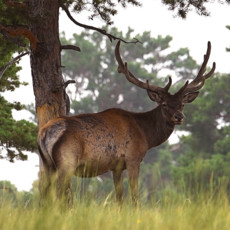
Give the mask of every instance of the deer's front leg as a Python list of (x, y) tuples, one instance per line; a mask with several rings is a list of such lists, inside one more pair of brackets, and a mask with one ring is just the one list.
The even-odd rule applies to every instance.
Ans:
[(113, 178), (115, 189), (116, 197), (116, 201), (121, 204), (123, 200), (123, 179), (122, 170), (120, 169), (118, 169), (113, 171)]
[(139, 201), (139, 190), (138, 185), (139, 169), (139, 163), (133, 163), (131, 164), (127, 164), (127, 170), (129, 183), (130, 189), (132, 200), (135, 206), (137, 206)]

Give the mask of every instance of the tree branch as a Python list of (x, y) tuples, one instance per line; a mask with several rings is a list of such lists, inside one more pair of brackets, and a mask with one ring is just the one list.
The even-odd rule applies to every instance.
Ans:
[(74, 80), (69, 80), (65, 82), (62, 84), (63, 89), (64, 88), (65, 89), (69, 84), (76, 83), (76, 81)]
[(15, 44), (16, 44), (20, 47), (26, 47), (26, 44), (22, 41), (23, 40), (17, 37), (14, 37), (10, 36), (8, 32), (4, 29), (3, 29), (0, 31), (5, 38), (9, 41), (10, 41)]
[(107, 32), (106, 30), (91, 26), (80, 23), (74, 19), (66, 6), (62, 3), (60, 3), (60, 7), (64, 10), (71, 21), (75, 24), (86, 29), (93, 30), (98, 32), (108, 37), (111, 42), (114, 40), (119, 40), (125, 43), (136, 43), (141, 42), (138, 39), (134, 38), (134, 41), (126, 41), (120, 38), (115, 36), (108, 33)]
[(59, 85), (52, 90), (53, 93), (55, 93), (59, 91), (59, 90), (63, 90), (64, 89), (65, 90), (68, 85), (73, 83), (77, 83), (76, 82), (75, 80), (69, 80), (65, 82), (64, 81), (62, 85)]
[(5, 65), (4, 66), (0, 68), (0, 81), (1, 79), (8, 67), (22, 57), (30, 53), (29, 51), (24, 53), (23, 53), (14, 58)]
[(30, 42), (33, 49), (36, 50), (37, 46), (37, 43), (39, 43), (39, 41), (37, 37), (25, 26), (20, 25), (14, 26), (5, 26), (1, 24), (0, 25), (0, 32), (4, 34), (6, 36), (13, 36), (11, 37), (23, 36), (27, 38)]
[(72, 45), (61, 45), (61, 49), (69, 49), (74, 50), (80, 52), (81, 52), (81, 49), (79, 47)]

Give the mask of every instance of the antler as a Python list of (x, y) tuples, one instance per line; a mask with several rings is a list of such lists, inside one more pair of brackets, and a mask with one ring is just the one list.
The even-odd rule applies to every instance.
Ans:
[(120, 47), (120, 41), (118, 41), (118, 42), (115, 49), (115, 56), (118, 63), (118, 71), (119, 73), (123, 73), (126, 77), (128, 81), (129, 81), (135, 85), (141, 88), (152, 91), (157, 92), (168, 92), (169, 89), (172, 83), (172, 81), (171, 77), (169, 77), (169, 81), (165, 87), (164, 88), (153, 85), (149, 85), (148, 81), (147, 79), (146, 83), (141, 81), (134, 76), (128, 69), (128, 66), (126, 62), (124, 64), (121, 57), (119, 49)]
[[(126, 62), (124, 64), (121, 57), (119, 49), (120, 47), (120, 41), (118, 41), (118, 42), (115, 49), (115, 56), (118, 63), (118, 73), (122, 73), (126, 76), (127, 80), (139, 87), (147, 90), (148, 91), (159, 92), (157, 93), (164, 92), (168, 92), (169, 89), (172, 83), (172, 81), (171, 77), (169, 77), (169, 81), (165, 87), (164, 88), (153, 85), (149, 85), (148, 81), (147, 79), (146, 83), (139, 80), (128, 70), (128, 66)], [(215, 70), (216, 66), (215, 62), (213, 62), (213, 65), (211, 70), (207, 74), (203, 74), (205, 73), (207, 64), (210, 56), (211, 50), (211, 44), (212, 43), (208, 42), (207, 50), (205, 55), (204, 56), (204, 60), (198, 73), (198, 74), (195, 79), (191, 82), (186, 81), (185, 85), (175, 94), (181, 94), (183, 93), (184, 95), (192, 92), (196, 92), (204, 86), (205, 80), (212, 76)]]
[[(212, 69), (208, 73), (204, 75), (204, 74), (206, 70), (206, 66), (210, 56), (211, 50), (211, 44), (212, 43), (208, 42), (206, 54), (204, 56), (204, 60), (198, 73), (198, 74), (194, 80), (188, 84), (186, 81), (187, 86), (185, 88), (184, 86), (177, 92), (179, 93), (183, 92), (185, 94), (192, 92), (196, 92), (204, 86), (205, 80), (212, 76), (212, 75), (214, 72), (216, 67), (216, 63), (214, 61), (213, 64)], [(182, 89), (183, 87), (183, 91)]]

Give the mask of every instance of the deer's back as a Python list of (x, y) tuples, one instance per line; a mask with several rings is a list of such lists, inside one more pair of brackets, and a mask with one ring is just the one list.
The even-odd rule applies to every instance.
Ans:
[[(93, 172), (97, 171), (97, 175), (101, 174), (107, 171), (114, 169), (120, 161), (135, 161), (140, 162), (147, 150), (147, 144), (144, 138), (144, 134), (131, 113), (118, 109), (111, 109), (100, 113), (92, 114), (85, 114), (69, 117), (63, 117), (52, 120), (40, 130), (40, 137), (51, 141), (46, 141), (49, 146), (50, 154), (58, 166), (65, 158), (65, 161), (75, 163), (77, 174), (81, 175), (86, 166)], [(52, 135), (56, 137), (51, 138)], [(92, 174), (89, 171), (88, 174)]]

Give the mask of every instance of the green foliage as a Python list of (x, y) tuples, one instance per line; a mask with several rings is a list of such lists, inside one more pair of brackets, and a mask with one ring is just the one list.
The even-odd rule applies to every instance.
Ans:
[(108, 24), (108, 25), (113, 23), (111, 20), (111, 16), (117, 15), (117, 11), (116, 6), (120, 4), (123, 8), (127, 7), (127, 4), (131, 4), (135, 6), (140, 6), (141, 4), (139, 1), (135, 0), (122, 0), (118, 1), (110, 0), (95, 0), (90, 2), (88, 1), (82, 0), (78, 1), (70, 0), (64, 0), (61, 2), (65, 3), (69, 8), (72, 4), (74, 10), (78, 13), (85, 10), (89, 12), (90, 12), (89, 18), (92, 20), (96, 17), (99, 17)]
[[(28, 14), (27, 10), (23, 7), (14, 7), (4, 3), (7, 1), (3, 0), (0, 0), (0, 19), (1, 23), (5, 25), (10, 24), (21, 25), (26, 23), (27, 21), (28, 23)], [(19, 2), (24, 2), (24, 0), (19, 0), (21, 1), (16, 1)], [(10, 14), (10, 18), (9, 16)]]
[[(192, 134), (183, 138), (183, 142), (189, 145), (191, 149), (196, 152), (205, 152), (211, 154), (215, 152), (222, 141), (227, 142), (228, 136), (227, 132), (228, 128), (226, 126), (230, 121), (230, 96), (229, 89), (228, 85), (230, 84), (230, 75), (226, 74), (217, 74), (214, 76), (207, 80), (204, 87), (200, 92), (199, 97), (192, 103), (188, 106), (185, 107), (186, 120), (184, 124), (180, 129), (188, 131)], [(223, 152), (223, 150), (218, 150), (218, 152)]]
[[(35, 125), (27, 121), (17, 121), (13, 118), (12, 114), (12, 110), (21, 110), (25, 107), (18, 102), (11, 103), (6, 101), (2, 95), (0, 95), (0, 149), (0, 158), (8, 158), (11, 162), (15, 158), (23, 160), (27, 159), (26, 155), (21, 151), (25, 150), (34, 151), (36, 148), (36, 141), (37, 129)], [(8, 68), (4, 75), (0, 80), (0, 92), (13, 91), (21, 85), (26, 85), (26, 83), (21, 83), (17, 74), (17, 72), (21, 69), (14, 64), (9, 68)], [(12, 57), (14, 47), (8, 46), (6, 42), (3, 41), (0, 48), (1, 55), (0, 66), (5, 65)], [(1, 151), (4, 149), (7, 151), (5, 156), (5, 151)], [(1, 36), (0, 39), (1, 42)]]
[[(17, 121), (13, 118), (12, 113), (13, 109), (18, 111), (24, 109), (24, 106), (17, 102), (11, 103), (5, 100), (3, 96), (5, 91), (13, 91), (22, 85), (26, 85), (26, 82), (20, 82), (17, 73), (21, 68), (16, 64), (12, 64), (6, 71), (3, 76), (0, 80), (0, 92), (3, 95), (0, 95), (0, 158), (8, 158), (11, 162), (15, 158), (23, 160), (27, 159), (27, 157), (22, 151), (26, 150), (30, 151), (34, 151), (36, 148), (36, 141), (37, 129), (35, 125), (25, 120)], [(0, 63), (0, 67), (5, 66), (13, 57), (13, 53), (20, 52), (24, 49), (18, 47), (18, 46), (4, 38), (4, 36), (0, 33), (0, 41), (1, 45), (0, 48), (1, 58)], [(0, 2), (0, 10), (3, 14), (0, 14), (0, 20), (10, 24), (19, 20), (16, 16), (16, 13), (12, 14), (12, 17), (4, 17), (5, 14), (8, 14), (7, 9), (1, 0)]]
[(180, 156), (173, 168), (172, 177), (177, 186), (186, 190), (186, 192), (193, 194), (193, 196), (199, 196), (200, 191), (210, 191), (214, 194), (224, 187), (230, 195), (230, 183), (229, 179), (230, 171), (229, 151), (230, 143), (229, 135), (230, 109), (229, 90), (230, 78), (230, 74), (222, 74), (216, 73), (215, 76), (207, 80), (204, 87), (200, 92), (199, 97), (191, 104), (185, 108), (186, 119), (185, 124), (181, 126), (181, 130), (187, 130), (190, 134), (181, 138), (180, 149), (179, 147)]
[[(166, 5), (167, 5), (169, 10), (176, 11), (176, 14), (183, 19), (186, 18), (187, 14), (194, 9), (200, 15), (207, 16), (211, 15), (210, 14), (206, 8), (205, 4), (209, 3), (213, 3), (213, 1), (205, 0), (198, 0), (200, 1), (194, 0), (189, 0), (191, 1), (183, 0), (163, 0), (162, 3)], [(230, 2), (229, 0), (224, 0), (226, 1), (221, 1), (222, 5), (224, 3), (229, 4)]]
[(223, 155), (228, 155), (230, 152), (230, 140), (229, 136), (230, 132), (230, 128), (229, 126), (225, 126), (220, 129), (222, 130), (219, 130), (219, 136), (221, 136), (214, 144), (214, 151), (217, 153), (219, 153)]
[[(0, 31), (0, 44), (1, 44), (0, 48), (1, 58), (0, 63), (0, 67), (4, 66), (7, 62), (11, 60), (14, 53), (19, 53), (26, 49), (28, 42), (24, 37), (16, 37), (8, 36), (5, 32), (4, 34), (4, 29)], [(14, 25), (18, 26), (21, 25), (25, 25), (26, 21), (28, 24), (28, 14), (24, 8), (18, 7), (11, 7), (6, 5), (4, 0), (0, 0), (0, 24), (5, 26), (10, 25), (10, 26)], [(5, 79), (10, 78), (9, 80), (15, 81), (11, 83), (17, 84), (18, 82), (18, 77), (16, 77), (16, 72), (21, 69), (14, 64), (7, 70), (8, 74), (6, 72), (4, 76)], [(5, 83), (3, 79), (1, 81), (1, 85)], [(20, 1), (17, 2), (23, 2), (22, 0)]]
[(5, 202), (9, 203), (16, 204), (17, 200), (17, 188), (12, 184), (10, 183), (12, 182), (6, 181), (0, 181), (0, 208), (3, 208), (1, 207)]
[(16, 185), (11, 184), (11, 182), (7, 181), (0, 181), (0, 209), (1, 209), (7, 205), (11, 205), (9, 206), (13, 208), (18, 207), (23, 207), (23, 208), (31, 206), (32, 204), (35, 205), (37, 197), (35, 192), (24, 192), (26, 191), (19, 192), (15, 186)]
[[(18, 103), (10, 103), (5, 100), (1, 95), (0, 98), (0, 118), (1, 116), (0, 123), (0, 144), (1, 148), (0, 157), (9, 159), (9, 161), (13, 162), (14, 158), (25, 160), (28, 158), (22, 151), (34, 151), (36, 148), (37, 126), (32, 123), (25, 120), (21, 120), (17, 121), (13, 119), (12, 114), (12, 109), (22, 110), (20, 109), (24, 108)], [(7, 154), (4, 154), (4, 149), (6, 150)]]
[[(1, 81), (0, 88), (0, 92), (9, 91), (13, 91), (21, 84), (19, 80), (19, 78), (16, 73), (22, 68), (19, 67), (15, 65), (17, 64), (12, 64), (6, 71), (2, 78), (0, 79)], [(1, 58), (0, 63), (0, 67), (4, 66), (8, 62), (12, 59), (13, 53), (15, 51), (15, 47), (9, 44), (0, 34), (0, 40), (1, 44), (0, 48)], [(26, 84), (24, 83), (23, 83), (24, 85)]]
[(5, 100), (1, 95), (0, 98), (0, 118), (1, 116), (0, 123), (0, 158), (5, 158), (12, 162), (13, 162), (15, 158), (22, 160), (26, 160), (28, 156), (24, 154), (23, 151), (35, 151), (37, 147), (36, 142), (37, 130), (37, 126), (34, 124), (25, 120), (21, 120), (17, 121), (12, 116), (12, 109), (20, 110), (24, 107), (19, 103), (10, 103)]
[(172, 169), (171, 175), (174, 183), (180, 191), (183, 191), (191, 197), (199, 198), (201, 194), (209, 194), (212, 196), (217, 196), (219, 191), (223, 191), (230, 195), (230, 183), (229, 178), (230, 172), (229, 149), (230, 145), (229, 132), (229, 89), (227, 85), (229, 84), (229, 75), (218, 75), (212, 80), (211, 78), (207, 84), (207, 89), (189, 108), (190, 112), (186, 111), (188, 122), (185, 126), (191, 134), (188, 136), (182, 138), (179, 151), (180, 155)]
[(177, 163), (172, 170), (172, 177), (178, 189), (184, 192), (191, 197), (195, 198), (199, 198), (201, 194), (210, 194), (210, 196), (217, 196), (220, 192), (224, 191), (225, 193), (229, 195), (230, 189), (230, 182), (229, 177), (230, 173), (229, 166), (229, 160), (230, 154), (224, 155), (219, 154), (215, 154), (210, 157), (205, 159), (205, 158), (195, 155), (192, 153), (188, 154), (188, 153), (180, 157)]

